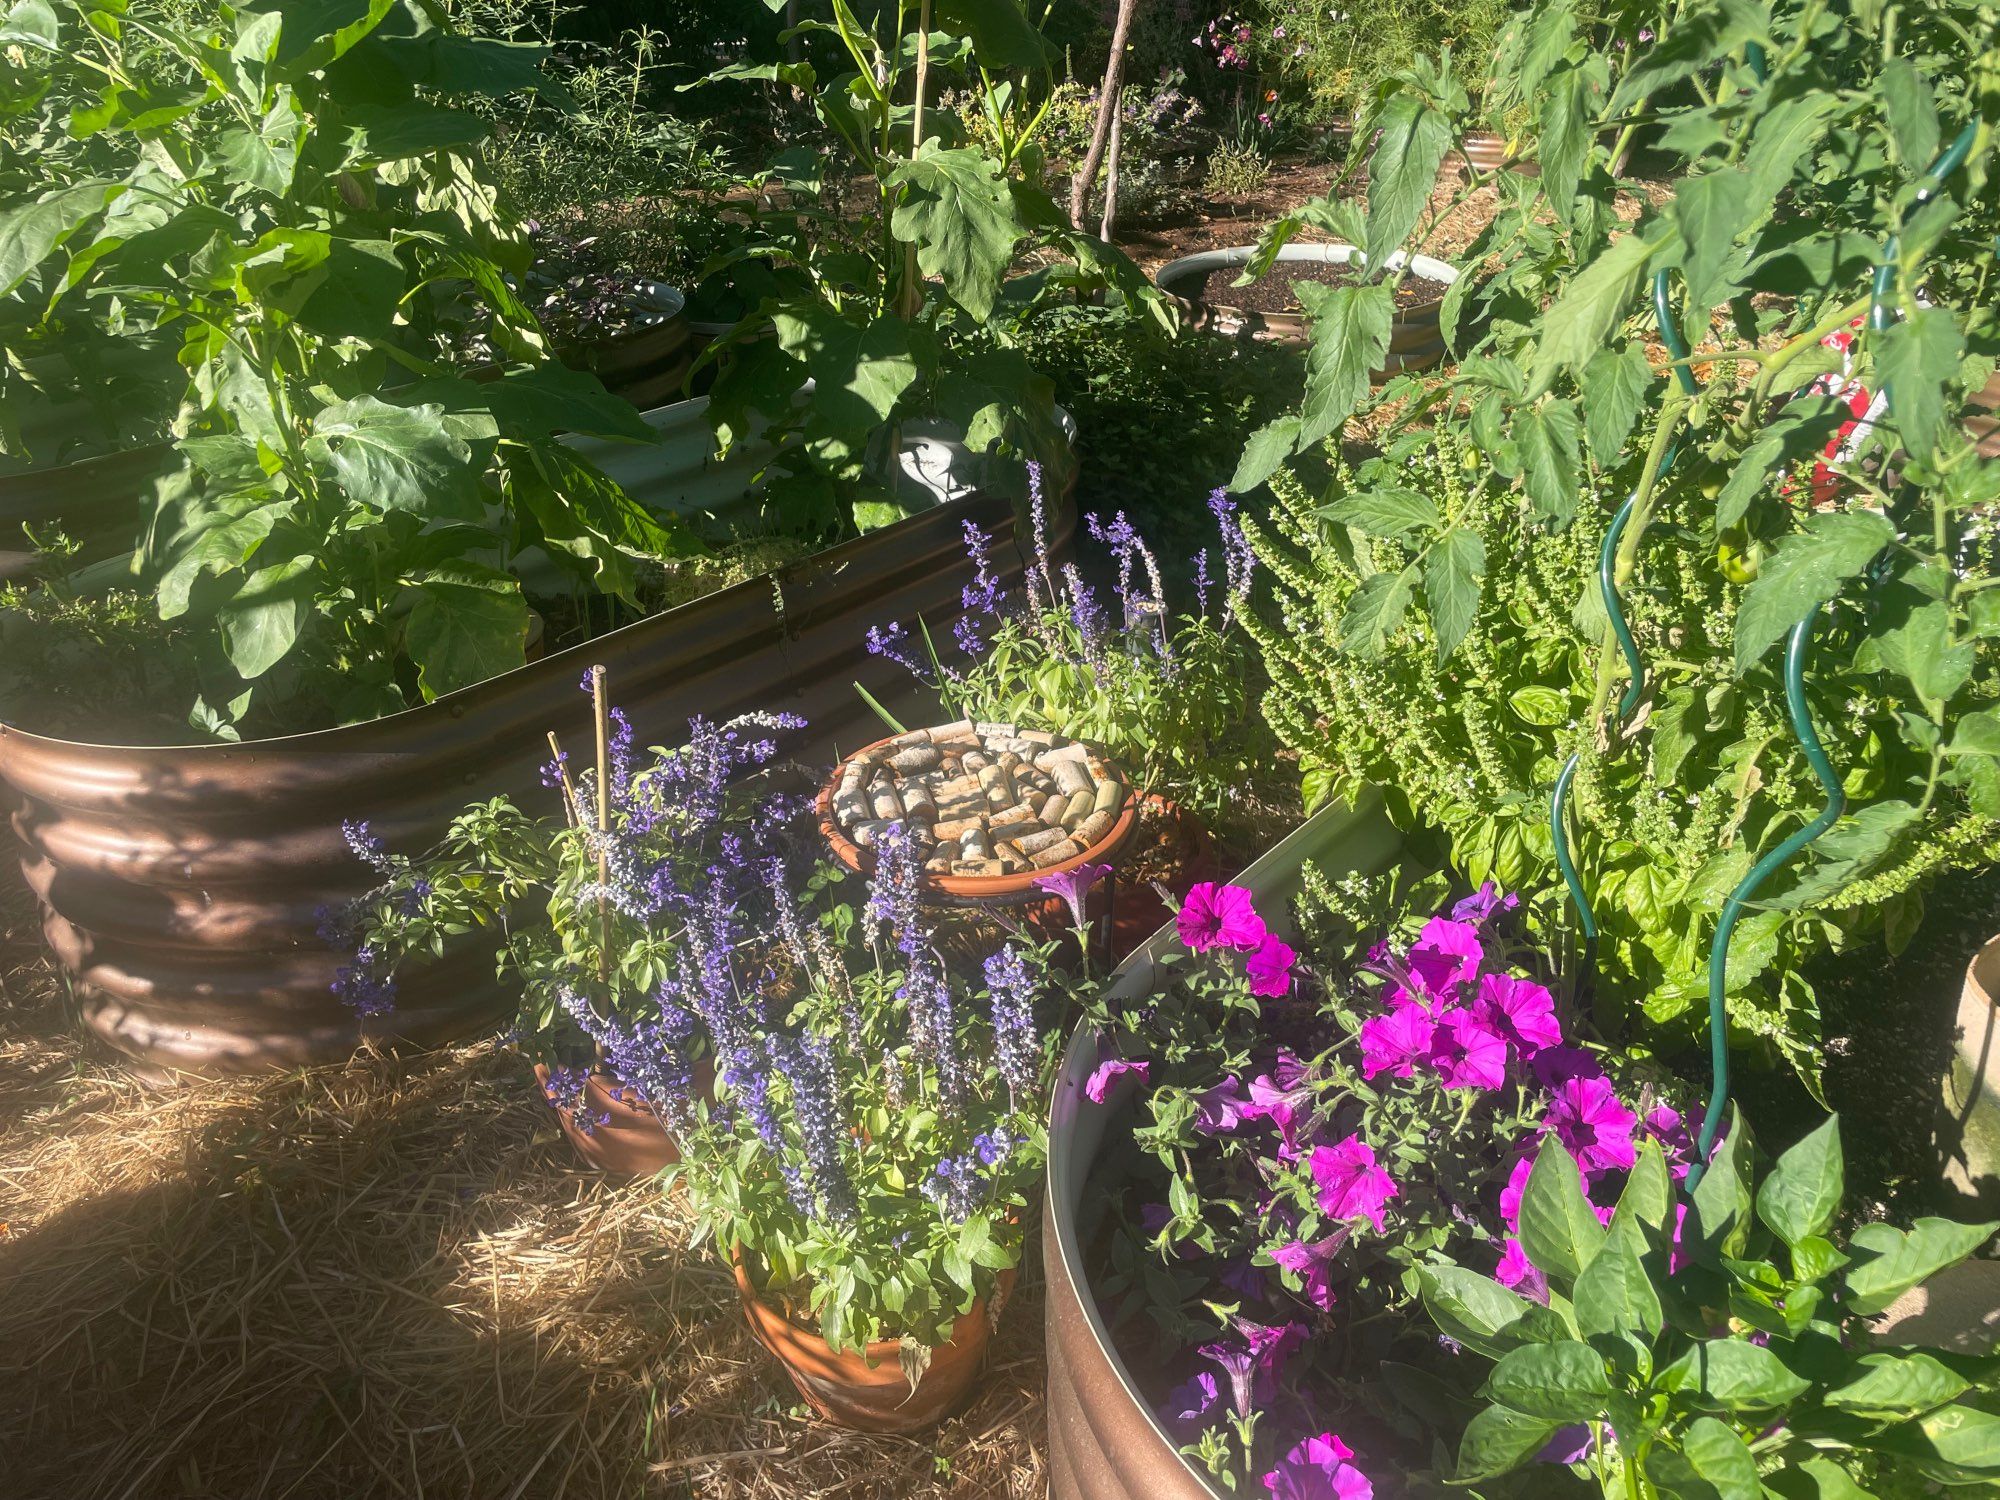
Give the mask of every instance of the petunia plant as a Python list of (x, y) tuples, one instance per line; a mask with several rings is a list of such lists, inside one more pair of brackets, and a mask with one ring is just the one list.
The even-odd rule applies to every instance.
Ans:
[(1476, 1360), (1490, 1361), (1479, 1409), (1458, 1441), (1456, 1482), (1481, 1484), (1537, 1461), (1565, 1463), (1611, 1500), (1701, 1496), (1869, 1499), (1878, 1479), (1991, 1489), (2000, 1479), (2000, 1421), (1978, 1398), (2000, 1381), (1996, 1359), (1883, 1343), (1869, 1337), (1871, 1317), (1985, 1243), (1999, 1226), (1920, 1219), (1908, 1229), (1870, 1223), (1837, 1240), (1845, 1184), (1838, 1121), (1832, 1119), (1783, 1154), (1758, 1183), (1749, 1135), (1739, 1116), (1691, 1195), (1677, 1195), (1664, 1154), (1652, 1143), (1643, 1149), (1607, 1222), (1578, 1189), (1589, 1161), (1556, 1135), (1543, 1141), (1522, 1193), (1519, 1236), (1540, 1288), (1530, 1296), (1452, 1264), (1423, 1268), (1424, 1300), (1439, 1331)]
[(1444, 1255), (1484, 1266), (1511, 1285), (1536, 1275), (1519, 1248), (1520, 1200), (1540, 1142), (1557, 1140), (1580, 1157), (1577, 1191), (1608, 1207), (1647, 1149), (1685, 1175), (1691, 1151), (1677, 1111), (1615, 1082), (1600, 1055), (1575, 1043), (1537, 955), (1514, 938), (1516, 900), (1488, 886), (1424, 921), (1407, 919), (1356, 952), (1306, 934), (1309, 959), (1272, 931), (1243, 887), (1195, 886), (1177, 919), (1187, 958), (1167, 965), (1171, 980), (1138, 1011), (1104, 1016), (1105, 1057), (1085, 1090), (1102, 1101), (1120, 1073), (1137, 1073), (1145, 1087), (1133, 1142), (1150, 1163), (1137, 1172), (1128, 1237), (1100, 1291), (1144, 1307), (1152, 1330), (1135, 1332), (1187, 1378), (1164, 1398), (1161, 1417), (1193, 1460), (1236, 1489), (1260, 1473), (1287, 1484), (1288, 1467), (1363, 1473), (1345, 1438), (1316, 1424), (1355, 1405), (1355, 1377), (1368, 1358), (1436, 1362), (1427, 1336), (1411, 1336), (1421, 1268)]
[(1254, 563), (1232, 500), (1218, 489), (1209, 501), (1218, 529), (1218, 546), (1198, 552), (1191, 562), (1194, 608), (1176, 617), (1168, 598), (1160, 560), (1126, 514), (1086, 517), (1087, 532), (1105, 549), (1116, 580), (1111, 598), (1101, 599), (1074, 562), (1057, 567), (1049, 555), (1040, 465), (1029, 465), (1033, 561), (1016, 596), (1002, 590), (987, 560), (989, 540), (971, 520), (965, 523), (965, 547), (976, 576), (962, 591), (962, 610), (946, 644), (894, 621), (869, 630), (868, 649), (898, 662), (936, 693), (952, 716), (1013, 723), (1065, 734), (1103, 747), (1144, 786), (1218, 823), (1239, 807), (1270, 761), (1270, 737), (1255, 709), (1248, 640), (1233, 620), (1233, 608), (1251, 589)]

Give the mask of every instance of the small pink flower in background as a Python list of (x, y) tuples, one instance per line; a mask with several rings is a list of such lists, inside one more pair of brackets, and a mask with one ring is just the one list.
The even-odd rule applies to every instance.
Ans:
[(1425, 925), (1407, 958), (1408, 967), (1428, 995), (1436, 1000), (1458, 1000), (1460, 988), (1476, 976), (1486, 954), (1475, 924), (1433, 916)]
[(1448, 1090), (1468, 1088), (1487, 1090), (1498, 1088), (1504, 1080), (1509, 1048), (1505, 1038), (1474, 1013), (1463, 1008), (1453, 1008), (1440, 1015), (1429, 1063), (1438, 1073), (1443, 1087)]
[(1101, 880), (1112, 872), (1111, 865), (1086, 863), (1069, 870), (1036, 877), (1033, 882), (1038, 889), (1065, 900), (1070, 909), (1074, 925), (1080, 928), (1086, 926), (1085, 900), (1089, 891)]
[(1415, 1064), (1430, 1057), (1437, 1025), (1422, 1008), (1413, 1002), (1392, 1005), (1387, 1012), (1363, 1022), (1358, 1033), (1364, 1077), (1369, 1079), (1386, 1070), (1401, 1078), (1412, 1078)]
[(1337, 1220), (1367, 1218), (1378, 1232), (1384, 1232), (1384, 1206), (1399, 1193), (1396, 1183), (1378, 1164), (1374, 1150), (1356, 1134), (1332, 1147), (1316, 1147), (1309, 1157), (1309, 1169), (1317, 1189), (1316, 1199), (1322, 1211)]
[(1292, 985), (1292, 967), (1297, 957), (1295, 950), (1274, 935), (1267, 933), (1259, 947), (1246, 960), (1245, 968), (1251, 994), (1266, 998), (1279, 998), (1289, 993)]
[(1121, 1074), (1134, 1073), (1142, 1084), (1148, 1080), (1150, 1072), (1150, 1062), (1145, 1060), (1135, 1062), (1113, 1057), (1101, 1062), (1090, 1076), (1085, 1085), (1085, 1096), (1093, 1103), (1104, 1103), (1111, 1085)]
[(1270, 128), (1273, 122), (1271, 116), (1267, 113), (1260, 113), (1257, 117), (1258, 123), (1265, 128)]
[(1485, 974), (1479, 980), (1475, 1010), (1491, 1029), (1505, 1037), (1512, 1055), (1525, 1061), (1547, 1048), (1562, 1044), (1562, 1031), (1554, 1013), (1554, 1000), (1549, 990), (1538, 983), (1504, 974)]
[(1191, 952), (1202, 953), (1219, 946), (1253, 953), (1266, 939), (1266, 926), (1255, 910), (1251, 893), (1245, 887), (1204, 882), (1195, 884), (1184, 899), (1175, 921), (1180, 939)]
[(1506, 1240), (1501, 1258), (1494, 1272), (1494, 1278), (1502, 1285), (1515, 1290), (1523, 1296), (1546, 1305), (1549, 1295), (1546, 1277), (1529, 1261), (1517, 1237), (1510, 1235)]
[(1296, 1240), (1274, 1252), (1273, 1259), (1278, 1266), (1295, 1272), (1303, 1279), (1305, 1296), (1315, 1306), (1323, 1310), (1330, 1309), (1334, 1302), (1330, 1281), (1331, 1267), (1339, 1251), (1350, 1236), (1343, 1228), (1315, 1242)]
[(1275, 1500), (1372, 1500), (1374, 1492), (1371, 1480), (1350, 1462), (1354, 1455), (1345, 1443), (1332, 1433), (1323, 1433), (1296, 1443), (1263, 1477), (1264, 1487)]
[(1273, 27), (1271, 35), (1273, 39), (1281, 40), (1287, 35), (1285, 27), (1281, 22)]
[(1636, 1148), (1633, 1133), (1638, 1118), (1621, 1103), (1608, 1079), (1579, 1077), (1567, 1080), (1554, 1089), (1545, 1120), (1587, 1172), (1630, 1169), (1636, 1163)]

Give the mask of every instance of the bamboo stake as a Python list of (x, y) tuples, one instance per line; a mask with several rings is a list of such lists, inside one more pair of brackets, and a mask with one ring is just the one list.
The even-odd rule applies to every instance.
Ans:
[(555, 733), (551, 729), (546, 736), (559, 777), (566, 823), (571, 828), (579, 827), (580, 818), (575, 788), (570, 776), (566, 760)]

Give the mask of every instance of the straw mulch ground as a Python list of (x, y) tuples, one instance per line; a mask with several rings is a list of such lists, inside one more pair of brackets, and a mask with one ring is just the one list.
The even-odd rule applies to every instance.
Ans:
[(75, 1038), (19, 889), (7, 892), (0, 983), (0, 1491), (10, 1500), (182, 1497), (476, 1498), (1029, 1496), (1043, 1493), (1040, 1304), (1033, 1250), (978, 1401), (959, 1418), (916, 1440), (857, 1437), (814, 1423), (745, 1329), (730, 1279), (703, 1253), (689, 1253), (679, 1208), (645, 1186), (616, 1190), (578, 1167), (520, 1060), (487, 1044), (409, 1062), (360, 1057), (348, 1066), (255, 1081), (145, 1090)]

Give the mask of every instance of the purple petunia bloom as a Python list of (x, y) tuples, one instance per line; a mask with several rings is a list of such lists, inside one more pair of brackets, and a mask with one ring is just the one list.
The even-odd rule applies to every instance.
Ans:
[(1451, 909), (1450, 915), (1453, 920), (1482, 924), (1490, 920), (1498, 913), (1514, 910), (1519, 904), (1519, 896), (1513, 893), (1501, 894), (1493, 882), (1487, 881), (1472, 895), (1459, 900)]
[(1554, 1089), (1545, 1121), (1586, 1171), (1629, 1170), (1637, 1161), (1633, 1133), (1638, 1118), (1621, 1103), (1608, 1079), (1579, 1077), (1567, 1080)]
[(1134, 1062), (1119, 1058), (1110, 1058), (1100, 1063), (1091, 1074), (1085, 1085), (1085, 1096), (1093, 1103), (1104, 1103), (1112, 1083), (1122, 1074), (1133, 1073), (1142, 1084), (1148, 1080), (1150, 1072), (1150, 1062), (1145, 1060)]
[(1387, 1012), (1364, 1021), (1359, 1030), (1363, 1077), (1371, 1079), (1384, 1070), (1404, 1079), (1412, 1077), (1416, 1063), (1428, 1059), (1431, 1053), (1437, 1025), (1421, 1006), (1408, 1000), (1400, 1004), (1392, 1003)]
[(1460, 989), (1476, 976), (1486, 955), (1477, 927), (1469, 923), (1433, 917), (1425, 925), (1407, 957), (1408, 968), (1428, 996), (1436, 1000), (1451, 1001), (1458, 999)]
[(1338, 1253), (1349, 1237), (1348, 1231), (1341, 1229), (1313, 1242), (1295, 1240), (1273, 1252), (1273, 1260), (1279, 1266), (1301, 1276), (1306, 1299), (1322, 1310), (1330, 1309), (1335, 1299), (1331, 1287), (1331, 1268)]
[(1509, 1048), (1505, 1037), (1470, 1010), (1455, 1006), (1440, 1015), (1429, 1060), (1446, 1090), (1470, 1088), (1485, 1090), (1497, 1089), (1504, 1080)]
[(1584, 1424), (1574, 1424), (1559, 1429), (1553, 1434), (1543, 1448), (1536, 1453), (1532, 1461), (1567, 1465), (1586, 1461), (1593, 1451), (1594, 1441), (1591, 1428)]
[(1183, 1436), (1191, 1437), (1207, 1425), (1211, 1413), (1216, 1411), (1220, 1400), (1219, 1385), (1213, 1372), (1201, 1371), (1182, 1383), (1168, 1396), (1163, 1415)]
[(1594, 1054), (1579, 1048), (1563, 1045), (1545, 1049), (1532, 1059), (1532, 1068), (1543, 1087), (1552, 1091), (1572, 1079), (1602, 1079), (1603, 1071)]
[(1308, 1329), (1300, 1324), (1264, 1325), (1239, 1317), (1232, 1320), (1234, 1336), (1199, 1347), (1197, 1353), (1217, 1364), (1230, 1379), (1233, 1407), (1239, 1415), (1248, 1416), (1256, 1407), (1268, 1403), (1276, 1392), (1278, 1381), (1290, 1353), (1304, 1341)]
[(1089, 891), (1101, 880), (1112, 873), (1112, 865), (1084, 863), (1068, 870), (1037, 876), (1033, 882), (1036, 888), (1063, 899), (1069, 907), (1074, 925), (1081, 930), (1087, 925), (1085, 902)]
[(1528, 1259), (1517, 1237), (1510, 1235), (1506, 1240), (1501, 1258), (1493, 1274), (1497, 1282), (1518, 1292), (1529, 1299), (1547, 1305), (1549, 1294), (1546, 1277)]
[(1527, 1060), (1547, 1048), (1562, 1044), (1562, 1031), (1554, 1013), (1554, 998), (1545, 986), (1510, 975), (1489, 973), (1480, 977), (1474, 1011), (1489, 1028), (1504, 1037), (1510, 1052), (1516, 1059)]
[(1330, 1432), (1304, 1439), (1293, 1446), (1263, 1478), (1264, 1487), (1275, 1500), (1372, 1500), (1374, 1492), (1371, 1480), (1350, 1462), (1354, 1454), (1340, 1438)]
[(1296, 1133), (1301, 1118), (1306, 1114), (1311, 1095), (1303, 1086), (1305, 1075), (1303, 1065), (1288, 1052), (1281, 1051), (1271, 1073), (1257, 1076), (1249, 1086), (1249, 1098), (1242, 1111), (1244, 1120), (1265, 1119), (1278, 1129), (1282, 1140), (1278, 1154), (1280, 1161), (1290, 1162), (1297, 1159), (1299, 1144)]
[(1321, 1210), (1336, 1220), (1367, 1218), (1379, 1233), (1385, 1231), (1383, 1207), (1398, 1194), (1397, 1185), (1377, 1163), (1375, 1151), (1356, 1134), (1332, 1147), (1315, 1147), (1309, 1158), (1310, 1171), (1317, 1190), (1316, 1198)]
[(1250, 953), (1264, 942), (1267, 928), (1255, 910), (1251, 893), (1245, 887), (1202, 882), (1191, 887), (1176, 917), (1179, 938), (1190, 951), (1198, 954), (1220, 946)]
[(1669, 1106), (1661, 1104), (1645, 1115), (1642, 1127), (1643, 1135), (1659, 1142), (1674, 1180), (1682, 1182), (1687, 1176), (1696, 1153), (1696, 1144), (1680, 1113)]
[(1297, 957), (1295, 950), (1274, 935), (1266, 933), (1261, 943), (1246, 960), (1245, 969), (1251, 995), (1267, 998), (1280, 998), (1290, 991), (1292, 983), (1292, 967)]
[(1251, 1116), (1240, 1079), (1228, 1077), (1195, 1097), (1197, 1112), (1194, 1127), (1198, 1133), (1213, 1135), (1233, 1133)]

